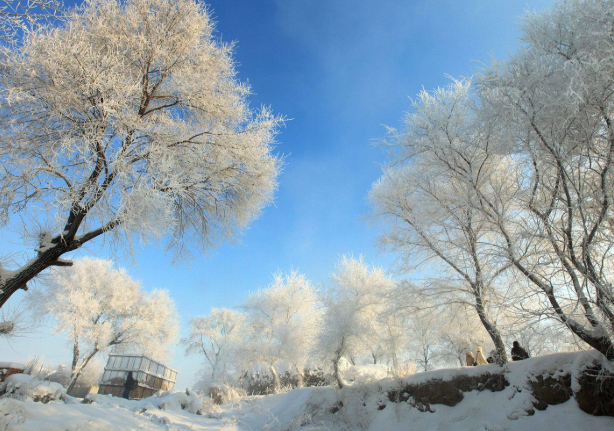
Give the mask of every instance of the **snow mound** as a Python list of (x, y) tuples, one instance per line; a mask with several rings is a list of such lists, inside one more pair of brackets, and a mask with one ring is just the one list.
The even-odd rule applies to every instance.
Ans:
[(58, 383), (41, 380), (33, 376), (18, 373), (8, 376), (0, 386), (0, 394), (4, 397), (9, 397), (27, 401), (41, 402), (46, 403), (53, 400), (64, 399), (66, 396), (66, 389)]
[(390, 376), (389, 369), (386, 365), (380, 364), (369, 364), (367, 365), (348, 365), (346, 369), (343, 372), (343, 378), (349, 382), (360, 384), (363, 384), (381, 380)]
[(139, 411), (157, 409), (168, 411), (180, 411), (184, 410), (193, 414), (197, 414), (202, 406), (202, 401), (196, 394), (188, 390), (185, 392), (178, 392), (162, 391), (153, 396), (139, 400), (129, 400), (109, 395), (93, 394), (88, 394), (84, 400), (85, 403), (90, 404), (94, 403), (120, 407), (132, 411)]

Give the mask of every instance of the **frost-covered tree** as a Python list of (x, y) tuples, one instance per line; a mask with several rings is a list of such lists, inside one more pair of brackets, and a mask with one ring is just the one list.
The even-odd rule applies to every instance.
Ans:
[(235, 236), (252, 221), (273, 198), (281, 161), (271, 151), (280, 121), (266, 107), (255, 113), (248, 104), (249, 87), (236, 78), (231, 46), (223, 44), (213, 35), (214, 26), (206, 6), (193, 0), (95, 0), (69, 12), (60, 27), (39, 27), (18, 47), (4, 48), (0, 60), (0, 225), (7, 225), (16, 215), (31, 231), (42, 225), (35, 257), (14, 270), (0, 269), (0, 305), (42, 271), (51, 266), (70, 266), (61, 256), (106, 233), (118, 240), (167, 238), (169, 246), (181, 253), (190, 242), (203, 249)]
[(149, 356), (160, 358), (165, 356), (170, 345), (175, 342), (178, 334), (178, 322), (174, 304), (165, 290), (156, 290), (149, 293), (143, 292), (139, 283), (130, 278), (124, 270), (115, 269), (110, 260), (84, 258), (76, 261), (72, 267), (67, 269), (53, 269), (50, 280), (42, 289), (31, 292), (28, 296), (34, 310), (40, 317), (52, 317), (55, 322), (55, 332), (65, 334), (73, 348), (73, 358), (71, 368), (71, 376), (68, 389), (73, 387), (82, 371), (95, 356), (110, 350), (145, 353)]
[(547, 300), (550, 314), (564, 324), (578, 337), (614, 361), (614, 209), (613, 204), (614, 164), (614, 36), (612, 32), (614, 4), (607, 0), (578, 0), (561, 2), (550, 11), (526, 16), (523, 23), (522, 46), (508, 60), (495, 62), (478, 76), (477, 85), (481, 100), (480, 111), (482, 121), (499, 133), (502, 151), (514, 155), (523, 168), (518, 183), (517, 202), (522, 211), (516, 224), (509, 221), (514, 215), (491, 196), (485, 196), (479, 201), (480, 207), (498, 229), (509, 260)]
[(444, 323), (443, 319), (436, 309), (430, 308), (424, 308), (415, 311), (409, 320), (408, 335), (409, 335), (408, 352), (410, 359), (415, 362), (417, 366), (421, 367), (423, 371), (428, 371), (435, 368), (434, 364), (441, 353), (439, 348), (440, 344), (441, 331)]
[(209, 315), (196, 317), (190, 321), (190, 335), (182, 341), (186, 349), (186, 354), (202, 355), (202, 358), (210, 372), (206, 380), (209, 386), (220, 382), (227, 383), (228, 374), (236, 367), (236, 357), (240, 351), (240, 343), (243, 339), (243, 335), (245, 331), (245, 316), (238, 311), (224, 308), (219, 309), (213, 308)]
[(59, 0), (0, 0), (0, 41), (12, 46), (40, 25), (55, 20), (57, 21), (63, 17), (64, 8), (63, 3)]
[(371, 267), (365, 263), (362, 257), (356, 258), (349, 256), (343, 256), (338, 264), (329, 284), (322, 290), (323, 316), (319, 348), (323, 359), (332, 361), (334, 376), (340, 388), (346, 386), (345, 382), (339, 368), (341, 358), (349, 358), (357, 354), (372, 354), (368, 341), (378, 335), (384, 334), (379, 317), (384, 307), (385, 299), (388, 293), (395, 284), (381, 267)]
[(289, 274), (276, 273), (272, 283), (266, 288), (253, 293), (240, 306), (245, 311), (248, 330), (247, 334), (248, 338), (245, 349), (253, 361), (267, 364), (273, 377), (273, 385), (276, 392), (280, 391), (280, 382), (276, 364), (280, 362), (285, 362), (293, 367), (298, 374), (299, 386), (303, 386), (304, 368), (310, 358), (318, 333), (319, 314), (317, 294), (309, 280), (302, 274), (292, 270)]
[(432, 260), (441, 266), (427, 285), (432, 296), (449, 298), (473, 307), (496, 347), (501, 361), (506, 362), (505, 346), (489, 306), (496, 295), (497, 281), (510, 265), (498, 255), (498, 248), (486, 240), (490, 234), (490, 221), (476, 208), (479, 194), (475, 191), (484, 189), (484, 183), (495, 170), (498, 163), (481, 146), (482, 138), (473, 113), (468, 82), (456, 81), (449, 88), (439, 89), (433, 93), (422, 91), (414, 105), (414, 112), (406, 117), (406, 132), (402, 134), (393, 133), (394, 157), (392, 165), (386, 168), (383, 176), (373, 187), (370, 196), (375, 208), (375, 214), (388, 222), (390, 229), (383, 239), (385, 245), (400, 254), (402, 268), (406, 270)]

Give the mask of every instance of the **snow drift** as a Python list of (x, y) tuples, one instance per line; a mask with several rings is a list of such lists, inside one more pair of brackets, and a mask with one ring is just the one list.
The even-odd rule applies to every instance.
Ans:
[(53, 400), (46, 404), (10, 398), (0, 400), (0, 429), (20, 431), (59, 430), (213, 430), (324, 431), (360, 430), (369, 431), (476, 430), (569, 431), (583, 429), (602, 431), (614, 429), (612, 413), (613, 367), (593, 352), (548, 355), (502, 366), (493, 365), (448, 369), (416, 374), (401, 379), (388, 378), (368, 383), (355, 383), (341, 390), (329, 387), (299, 388), (284, 394), (248, 397), (239, 401), (218, 406), (205, 407), (194, 393), (165, 393), (142, 400), (126, 400), (105, 395), (89, 395), (84, 403), (76, 403), (72, 397)]

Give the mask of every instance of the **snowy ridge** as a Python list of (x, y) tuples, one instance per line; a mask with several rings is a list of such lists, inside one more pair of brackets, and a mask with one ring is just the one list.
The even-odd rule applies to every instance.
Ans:
[[(89, 395), (85, 404), (71, 397), (45, 404), (6, 398), (0, 400), (0, 429), (20, 431), (110, 430), (228, 430), (245, 431), (249, 430), (286, 431), (298, 429), (308, 431), (331, 431), (354, 430), (377, 431), (475, 430), (572, 431), (587, 429), (594, 431), (614, 430), (614, 417), (594, 417), (582, 411), (573, 397), (559, 405), (550, 405), (542, 411), (534, 409), (535, 398), (530, 390), (530, 382), (539, 377), (571, 375), (573, 385), (577, 386), (580, 371), (596, 362), (596, 354), (591, 352), (550, 355), (509, 364), (504, 367), (494, 365), (449, 369), (417, 374), (401, 379), (388, 379), (366, 384), (355, 384), (341, 390), (329, 387), (299, 388), (283, 394), (249, 397), (222, 406), (202, 405), (201, 400), (193, 393), (167, 393), (142, 400), (128, 400), (104, 395)], [(452, 407), (440, 404), (430, 404), (430, 411), (422, 411), (409, 401), (393, 401), (388, 397), (388, 392), (409, 385), (427, 385), (431, 382), (448, 382), (458, 378), (483, 376), (489, 374), (502, 374), (510, 385), (494, 392), (487, 390), (465, 392), (462, 400)]]

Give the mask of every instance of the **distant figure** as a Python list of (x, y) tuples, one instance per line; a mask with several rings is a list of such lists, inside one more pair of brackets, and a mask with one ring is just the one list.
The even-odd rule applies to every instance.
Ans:
[(476, 357), (476, 364), (478, 365), (482, 365), (489, 364), (483, 354), (482, 348), (480, 347), (477, 348)]
[(487, 363), (491, 364), (495, 362), (494, 361), (493, 356), (490, 356), (486, 358)]
[(475, 364), (475, 358), (472, 352), (467, 352), (466, 357), (466, 366), (474, 366)]
[(521, 347), (518, 341), (514, 341), (513, 344), (511, 351), (512, 360), (514, 361), (518, 361), (523, 360), (529, 358), (529, 355), (524, 348)]
[(136, 380), (134, 379), (133, 374), (132, 372), (129, 372), (128, 376), (125, 383), (125, 388), (122, 397), (126, 399), (129, 399), (130, 395), (131, 392), (136, 388), (138, 384)]

